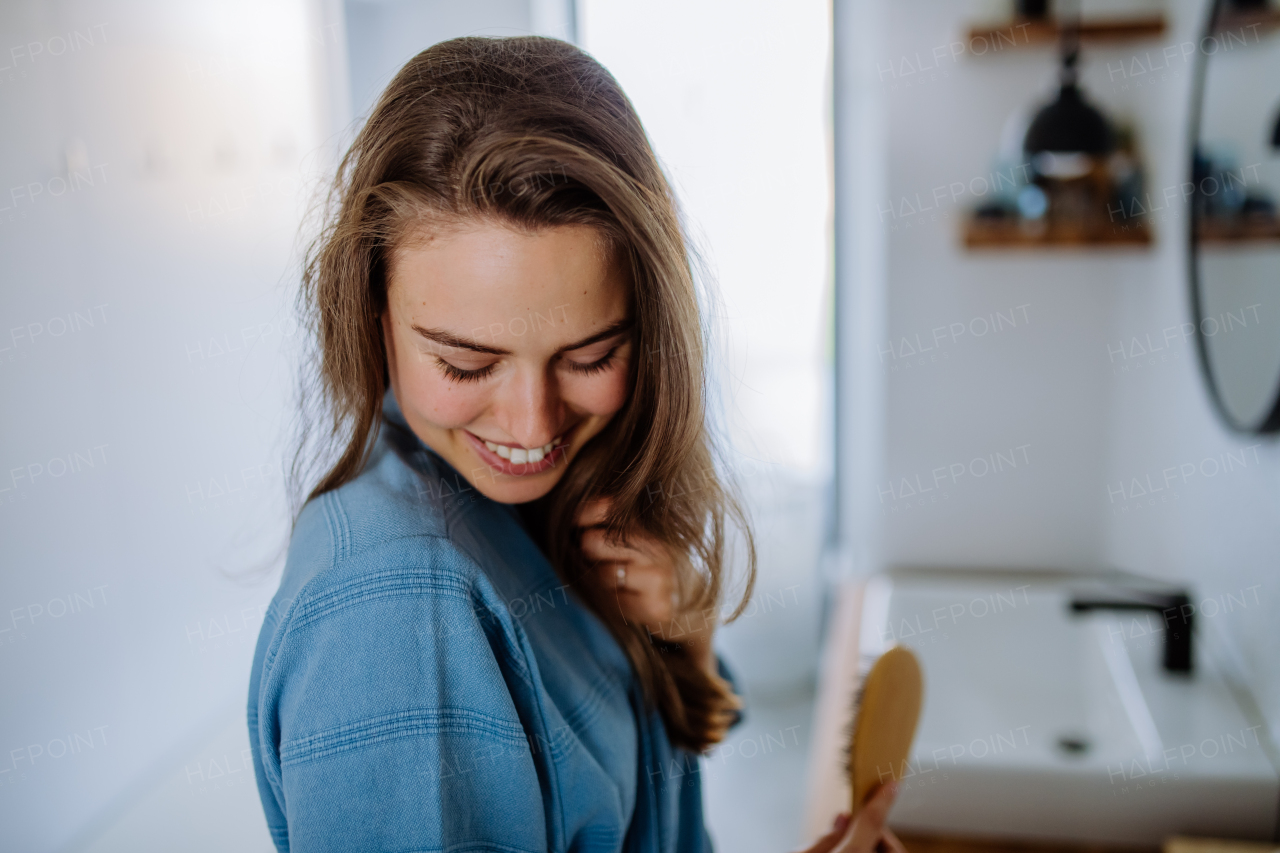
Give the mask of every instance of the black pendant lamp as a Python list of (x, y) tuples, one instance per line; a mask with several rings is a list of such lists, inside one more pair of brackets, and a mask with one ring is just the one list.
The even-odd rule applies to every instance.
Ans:
[(1032, 157), (1039, 154), (1082, 154), (1100, 156), (1111, 152), (1115, 146), (1115, 136), (1109, 122), (1101, 112), (1086, 101), (1078, 84), (1077, 66), (1079, 55), (1078, 22), (1062, 26), (1062, 62), (1059, 76), (1060, 86), (1056, 99), (1037, 112), (1028, 129), (1024, 139), (1024, 150)]

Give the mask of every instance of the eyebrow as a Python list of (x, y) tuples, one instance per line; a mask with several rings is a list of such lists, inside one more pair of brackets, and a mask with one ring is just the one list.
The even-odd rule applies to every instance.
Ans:
[[(443, 330), (424, 328), (416, 324), (411, 324), (411, 328), (417, 333), (427, 339), (445, 346), (473, 351), (478, 353), (503, 356), (511, 354), (509, 350), (484, 345)], [(602, 330), (586, 338), (566, 345), (556, 350), (556, 355), (582, 348), (616, 336), (633, 328), (634, 322), (630, 319), (624, 319), (611, 324)]]

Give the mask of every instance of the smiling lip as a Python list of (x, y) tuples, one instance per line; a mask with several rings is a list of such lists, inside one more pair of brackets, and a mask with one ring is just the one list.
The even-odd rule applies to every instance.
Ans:
[(484, 440), (466, 430), (462, 430), (469, 440), (474, 450), (488, 466), (501, 473), (515, 477), (533, 476), (552, 469), (564, 461), (568, 451), (568, 442), (563, 440), (538, 462), (513, 463), (487, 448)]

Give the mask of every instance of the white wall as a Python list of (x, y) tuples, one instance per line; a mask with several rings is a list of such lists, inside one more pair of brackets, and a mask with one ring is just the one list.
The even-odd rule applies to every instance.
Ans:
[[(271, 850), (246, 753), (245, 701), (251, 656), (287, 532), (281, 473), (297, 329), (291, 318), (299, 224), (313, 190), (352, 131), (343, 13), (337, 0), (289, 0), (209, 4), (132, 0), (23, 3), (0, 4), (0, 378), (5, 416), (0, 421), (0, 676), (0, 846), (7, 850)], [(527, 4), (468, 4), (481, 25), (457, 15), (417, 34), (400, 26), (396, 44), (407, 50), (484, 26), (513, 32), (530, 24)], [(356, 79), (374, 81), (378, 74), (358, 65)], [(395, 29), (394, 10), (383, 10), (382, 24)]]
[(530, 27), (530, 3), (526, 0), (487, 0), (481, 3), (459, 3), (446, 0), (346, 0), (344, 4), (349, 45), (353, 115), (367, 116), (378, 96), (405, 62), (425, 48), (441, 40), (462, 35), (488, 35), (495, 36), (528, 34)]
[(245, 574), (255, 561), (269, 561), (281, 530), (280, 466), (273, 442), (287, 405), (290, 323), (283, 288), (307, 181), (320, 160), (331, 117), (315, 63), (341, 35), (308, 3), (187, 5), (140, 2), (9, 3), (0, 10), (4, 126), (0, 152), (5, 211), (0, 211), (3, 418), (2, 435), (0, 625), (4, 673), (0, 816), (7, 849), (41, 851), (66, 846), (132, 797), (243, 703), (250, 656), (269, 587)]
[[(1229, 435), (1212, 412), (1191, 342), (1172, 347), (1148, 364), (1116, 355), (1121, 342), (1188, 321), (1184, 208), (1158, 214), (1155, 245), (1150, 250), (967, 252), (961, 247), (961, 219), (995, 169), (1003, 131), (1017, 113), (1047, 100), (1055, 87), (1056, 50), (1009, 49), (980, 56), (951, 48), (975, 21), (999, 16), (996, 3), (917, 0), (890, 4), (838, 3), (836, 16), (867, 25), (838, 30), (861, 53), (847, 64), (837, 117), (861, 115), (861, 125), (846, 119), (846, 139), (882, 165), (884, 187), (875, 186), (877, 168), (850, 157), (837, 170), (840, 216), (870, 225), (841, 231), (842, 297), (864, 339), (843, 339), (842, 411), (852, 446), (842, 447), (842, 532), (856, 572), (893, 564), (1091, 569), (1114, 567), (1190, 583), (1199, 599), (1249, 591), (1250, 607), (1205, 622), (1205, 634), (1233, 637), (1274, 723), (1280, 720), (1280, 668), (1267, 658), (1280, 640), (1280, 621), (1274, 616), (1275, 556), (1280, 540), (1280, 453), (1274, 440)], [(1164, 47), (1197, 40), (1205, 8), (1198, 0), (1125, 6), (1165, 9), (1171, 29), (1150, 42), (1084, 49), (1083, 89), (1108, 114), (1133, 122), (1153, 194), (1185, 180), (1191, 62)], [(1257, 462), (1226, 477), (1187, 483), (1175, 500), (1142, 507), (1107, 490), (1122, 479), (1256, 445)], [(1118, 12), (1120, 4), (1092, 3), (1085, 10)]]
[[(1109, 362), (1113, 370), (1105, 529), (1108, 556), (1113, 563), (1138, 572), (1188, 583), (1195, 591), (1201, 633), (1218, 655), (1233, 658), (1240, 678), (1249, 684), (1272, 729), (1272, 742), (1280, 742), (1280, 667), (1274, 652), (1280, 645), (1280, 620), (1276, 615), (1280, 544), (1280, 444), (1275, 437), (1249, 436), (1228, 431), (1213, 410), (1192, 340), (1170, 329), (1194, 321), (1187, 298), (1185, 243), (1175, 238), (1163, 245), (1152, 274), (1128, 285), (1113, 317)], [(1239, 130), (1238, 165), (1261, 164), (1254, 172), (1275, 193), (1280, 157), (1260, 144), (1269, 134), (1280, 97), (1280, 74), (1275, 73), (1280, 33), (1262, 34), (1268, 45), (1254, 49), (1257, 37), (1249, 31), (1246, 49), (1223, 38), (1206, 50), (1221, 50), (1210, 97), (1235, 99), (1226, 108), (1206, 110), (1206, 116), (1249, 116), (1255, 127), (1233, 122), (1225, 127)], [(1157, 91), (1166, 116), (1162, 137), (1186, 147), (1188, 74), (1184, 70)], [(1199, 3), (1183, 3), (1176, 9), (1177, 41), (1195, 40), (1203, 9)], [(1261, 264), (1270, 285), (1262, 320), (1273, 324), (1280, 255), (1271, 247)], [(1186, 223), (1184, 211), (1174, 209), (1165, 221), (1165, 231), (1176, 238)], [(1176, 161), (1161, 172), (1160, 188), (1183, 178)], [(1148, 335), (1161, 349), (1142, 355)], [(1178, 475), (1166, 482), (1167, 471), (1175, 466)], [(1271, 66), (1255, 73), (1259, 61)], [(1146, 495), (1148, 477), (1155, 488)]]
[[(977, 12), (972, 4), (917, 3), (889, 6), (874, 62), (888, 135), (886, 196), (875, 200), (875, 222), (887, 244), (885, 337), (871, 343), (874, 362), (884, 374), (886, 419), (883, 470), (874, 488), (886, 563), (1090, 566), (1102, 560), (1103, 541), (1096, 487), (1104, 472), (1109, 376), (1099, 365), (1117, 290), (1148, 261), (1136, 254), (1003, 253), (979, 255), (964, 251), (959, 240), (962, 217), (998, 172), (1017, 167), (996, 160), (1002, 132), (1011, 115), (1047, 98), (1055, 82), (1054, 50), (1006, 51), (996, 55), (951, 57), (951, 44), (961, 38)], [(1093, 92), (1096, 60), (1086, 60), (1085, 85)], [(920, 64), (937, 69), (912, 72)]]

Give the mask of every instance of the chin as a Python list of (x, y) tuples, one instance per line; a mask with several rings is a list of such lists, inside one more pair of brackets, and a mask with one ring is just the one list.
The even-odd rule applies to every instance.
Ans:
[(515, 478), (495, 472), (488, 474), (477, 471), (479, 478), (465, 477), (477, 490), (486, 497), (496, 502), (506, 504), (519, 504), (539, 499), (549, 493), (558, 482), (563, 474), (563, 469), (529, 477)]

